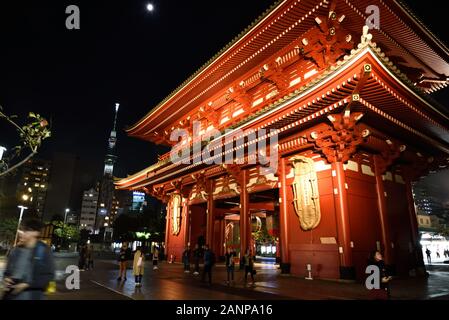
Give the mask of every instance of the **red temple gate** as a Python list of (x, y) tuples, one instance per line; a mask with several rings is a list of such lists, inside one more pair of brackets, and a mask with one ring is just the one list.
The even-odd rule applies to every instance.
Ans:
[[(118, 189), (144, 190), (167, 204), (166, 251), (179, 257), (187, 245), (208, 243), (218, 255), (224, 255), (225, 247), (236, 246), (239, 252), (254, 248), (251, 221), (279, 217), (277, 232), (282, 272), (305, 275), (307, 264), (311, 264), (314, 277), (351, 279), (363, 277), (369, 252), (376, 249), (383, 251), (387, 264), (403, 275), (424, 270), (419, 241), (411, 187), (412, 182), (431, 171), (447, 166), (449, 150), (449, 118), (439, 106), (429, 99), (428, 94), (446, 86), (449, 74), (449, 52), (406, 8), (394, 1), (288, 1), (280, 2), (127, 132), (131, 136), (189, 151), (185, 163), (173, 163), (169, 153), (149, 168), (115, 183)], [(244, 142), (244, 161), (224, 164), (201, 162), (201, 152), (189, 149), (212, 129), (238, 131)], [(268, 136), (278, 138), (274, 144), (263, 148), (264, 155), (275, 155), (278, 164), (273, 172), (263, 173), (263, 165), (252, 162), (249, 147), (268, 137), (251, 133), (265, 128)], [(382, 24), (379, 29), (368, 30), (364, 13), (369, 3), (379, 6)], [(237, 138), (228, 143), (218, 139), (223, 148), (213, 155), (221, 160), (242, 150)], [(171, 141), (170, 137), (178, 129), (190, 134), (183, 139)], [(200, 138), (194, 136), (194, 121), (201, 124)]]

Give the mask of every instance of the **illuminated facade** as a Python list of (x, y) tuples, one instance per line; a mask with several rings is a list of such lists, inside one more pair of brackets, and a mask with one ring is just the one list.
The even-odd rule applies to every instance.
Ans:
[[(411, 270), (422, 275), (424, 271), (411, 183), (431, 171), (447, 166), (449, 154), (449, 118), (440, 107), (429, 98), (429, 94), (447, 86), (449, 77), (449, 50), (399, 2), (374, 0), (301, 1), (281, 0), (169, 96), (127, 131), (130, 136), (186, 150), (185, 163), (174, 162), (169, 154), (162, 156), (157, 163), (115, 183), (118, 189), (144, 191), (167, 204), (166, 253), (180, 257), (185, 245), (209, 243), (218, 256), (223, 256), (226, 248), (232, 246), (241, 254), (249, 248), (253, 250), (262, 246), (257, 232), (272, 218), (275, 222), (274, 239), (269, 251), (279, 254), (282, 272), (305, 276), (307, 263), (311, 265), (313, 278), (363, 279), (369, 253), (376, 249), (383, 251), (386, 263), (400, 275), (408, 275)], [(214, 157), (221, 160), (244, 149), (243, 162), (207, 163), (199, 152), (191, 149), (199, 140), (206, 149), (214, 143), (220, 147)], [(278, 139), (259, 153), (273, 158), (278, 165), (270, 172), (261, 164), (251, 162), (249, 147), (268, 138)], [(370, 4), (379, 10), (381, 25), (370, 29), (365, 11)], [(207, 132), (215, 130), (230, 135), (237, 131), (239, 135), (229, 141), (217, 136), (207, 140)], [(190, 133), (179, 141), (171, 136), (179, 130)], [(192, 134), (194, 123), (200, 122), (202, 129), (198, 137)], [(266, 128), (266, 134), (252, 134)]]
[(27, 161), (23, 168), (22, 174), (17, 191), (18, 202), (22, 205), (28, 207), (28, 210), (33, 210), (38, 217), (42, 218), (44, 210), (47, 194), (50, 175), (51, 165), (50, 161), (34, 158)]
[(80, 228), (88, 230), (93, 231), (95, 227), (95, 221), (97, 213), (98, 205), (98, 200), (99, 194), (98, 190), (92, 188), (88, 190), (86, 190), (83, 194), (81, 211), (80, 220)]

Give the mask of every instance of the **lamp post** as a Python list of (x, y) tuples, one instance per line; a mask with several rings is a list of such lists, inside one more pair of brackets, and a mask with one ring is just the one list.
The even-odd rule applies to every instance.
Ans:
[(17, 244), (18, 237), (18, 233), (22, 219), (24, 211), (27, 209), (28, 209), (28, 207), (22, 206), (18, 206), (18, 207), (20, 210), (20, 214), (17, 228), (16, 233), (14, 244), (15, 247)]
[(4, 152), (8, 149), (4, 148), (6, 147), (0, 146), (0, 160), (2, 160)]
[(70, 212), (70, 209), (66, 208), (65, 211), (64, 219), (63, 223), (62, 234), (62, 238), (64, 242), (64, 238), (65, 226), (68, 212)]
[(65, 225), (66, 221), (66, 220), (68, 212), (70, 212), (70, 209), (66, 208), (68, 209), (65, 209), (64, 222)]

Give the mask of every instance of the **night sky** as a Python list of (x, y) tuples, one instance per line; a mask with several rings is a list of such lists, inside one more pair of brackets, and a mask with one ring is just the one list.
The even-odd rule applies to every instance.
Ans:
[[(142, 169), (155, 161), (159, 150), (149, 143), (125, 136), (124, 129), (137, 121), (244, 29), (274, 2), (273, 0), (235, 0), (219, 1), (189, 0), (181, 1), (167, 0), (151, 1), (155, 7), (153, 14), (145, 10), (147, 2), (140, 0), (79, 0), (31, 1), (1, 0), (0, 6), (0, 103), (7, 113), (23, 115), (30, 111), (35, 111), (52, 120), (53, 137), (45, 142), (39, 156), (50, 158), (53, 152), (69, 152), (89, 160), (100, 174), (113, 119), (113, 109), (116, 102), (121, 104), (118, 123), (117, 163), (115, 175), (122, 177)], [(430, 28), (445, 42), (449, 44), (449, 31), (445, 26), (447, 11), (428, 6), (428, 1), (406, 1)], [(81, 30), (69, 30), (65, 29), (66, 7), (72, 4), (78, 5), (81, 12)], [(14, 131), (5, 128), (4, 121), (0, 125), (0, 145), (12, 146), (16, 143)], [(448, 174), (440, 174), (436, 181), (441, 183), (445, 194), (449, 194)], [(441, 103), (449, 107), (449, 93), (447, 89), (435, 96)]]

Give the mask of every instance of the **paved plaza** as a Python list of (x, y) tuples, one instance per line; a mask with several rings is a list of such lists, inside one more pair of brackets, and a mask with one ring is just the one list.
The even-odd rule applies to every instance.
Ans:
[[(280, 275), (280, 271), (275, 265), (261, 264), (256, 264), (257, 273), (255, 283), (245, 284), (242, 271), (236, 270), (235, 275), (235, 281), (229, 285), (225, 283), (226, 275), (224, 265), (218, 264), (214, 269), (212, 285), (201, 282), (201, 276), (184, 273), (182, 264), (161, 262), (158, 271), (153, 271), (150, 263), (146, 262), (145, 274), (141, 288), (135, 288), (134, 278), (130, 268), (127, 281), (117, 281), (118, 271), (118, 264), (113, 260), (95, 260), (95, 269), (81, 272), (80, 290), (66, 290), (65, 285), (64, 270), (67, 265), (77, 264), (77, 258), (56, 258), (57, 276), (57, 292), (47, 297), (51, 300), (123, 300), (131, 299), (136, 300), (290, 300), (294, 299), (309, 300), (361, 300), (370, 299), (369, 293), (362, 283), (344, 282), (314, 279), (309, 281), (298, 277)], [(449, 266), (442, 264), (427, 266), (430, 276), (426, 278), (396, 278), (391, 285), (392, 299), (405, 300), (410, 299), (449, 299)], [(4, 268), (4, 261), (0, 260), (0, 269)]]

